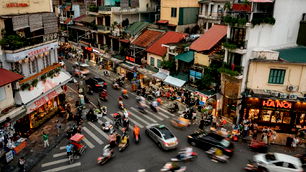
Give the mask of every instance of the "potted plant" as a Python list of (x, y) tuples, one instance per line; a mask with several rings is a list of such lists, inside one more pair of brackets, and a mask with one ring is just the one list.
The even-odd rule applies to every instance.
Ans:
[(45, 82), (47, 77), (46, 74), (44, 74), (39, 78), (44, 82)]
[(34, 79), (31, 83), (32, 88), (33, 87), (36, 87), (38, 83), (38, 79)]
[(21, 85), (21, 90), (23, 91), (30, 88), (30, 84), (26, 83), (25, 83)]

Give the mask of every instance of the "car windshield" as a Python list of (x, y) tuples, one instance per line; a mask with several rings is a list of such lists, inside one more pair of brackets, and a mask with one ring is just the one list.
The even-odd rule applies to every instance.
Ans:
[(166, 128), (159, 128), (160, 132), (161, 132), (164, 139), (169, 139), (174, 137), (174, 135)]
[(269, 162), (270, 161), (275, 161), (276, 159), (275, 155), (273, 154), (268, 153), (268, 154), (265, 155), (265, 159)]
[(225, 147), (229, 147), (230, 146), (230, 142), (228, 140), (224, 139), (220, 142), (221, 145)]

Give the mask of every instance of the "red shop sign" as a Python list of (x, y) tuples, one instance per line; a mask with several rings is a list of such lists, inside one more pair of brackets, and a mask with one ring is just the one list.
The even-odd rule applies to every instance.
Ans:
[(133, 62), (135, 62), (135, 58), (127, 56), (126, 55), (126, 60)]
[(49, 46), (48, 46), (46, 47), (45, 47), (35, 50), (29, 52), (28, 55), (29, 56), (34, 56), (42, 53), (48, 50), (49, 48)]
[(262, 103), (263, 106), (270, 107), (275, 107), (280, 108), (291, 109), (292, 107), (292, 103), (286, 101), (272, 100), (264, 100)]
[(30, 5), (26, 3), (7, 3), (6, 6), (7, 8), (18, 7), (27, 7)]
[(90, 47), (85, 47), (85, 49), (91, 52), (92, 52), (93, 49)]

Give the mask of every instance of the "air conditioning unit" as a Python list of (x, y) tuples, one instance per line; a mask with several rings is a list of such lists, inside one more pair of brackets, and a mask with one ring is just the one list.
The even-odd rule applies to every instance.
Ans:
[(279, 93), (277, 92), (271, 92), (271, 95), (275, 97), (279, 97)]
[(298, 97), (298, 95), (294, 94), (289, 94), (289, 99), (297, 99)]
[(288, 97), (288, 94), (284, 93), (280, 93), (279, 96), (280, 98), (285, 99)]
[(290, 92), (294, 92), (298, 90), (298, 86), (288, 85), (287, 87), (287, 91)]

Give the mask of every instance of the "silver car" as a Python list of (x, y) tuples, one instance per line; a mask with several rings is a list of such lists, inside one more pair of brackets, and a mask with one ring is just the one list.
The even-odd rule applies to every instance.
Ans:
[(172, 133), (168, 128), (163, 125), (157, 124), (152, 124), (147, 126), (145, 132), (148, 136), (152, 138), (152, 139), (161, 149), (165, 150), (174, 149), (176, 148), (178, 144), (178, 140)]

